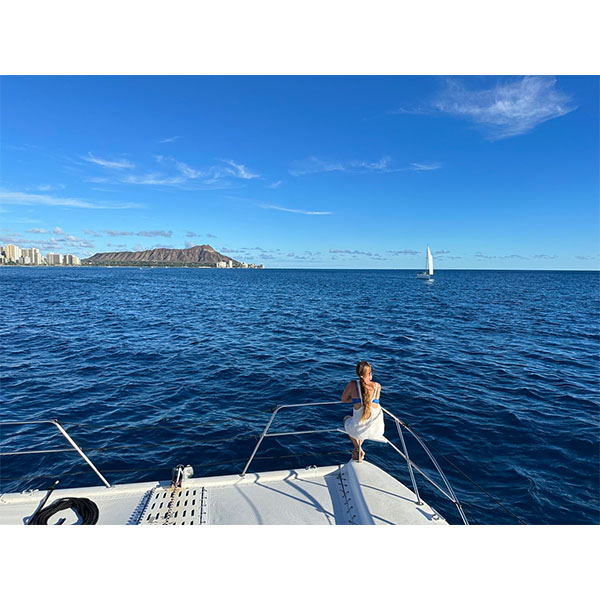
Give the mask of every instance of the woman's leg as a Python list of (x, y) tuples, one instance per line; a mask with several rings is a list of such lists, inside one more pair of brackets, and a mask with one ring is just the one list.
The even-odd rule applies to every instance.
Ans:
[(358, 460), (359, 456), (359, 442), (355, 439), (350, 436), (349, 437), (353, 445), (352, 459), (354, 460)]
[(365, 458), (365, 453), (363, 449), (362, 448), (362, 441), (364, 440), (359, 440), (357, 446), (358, 444), (358, 462), (363, 462), (364, 456)]

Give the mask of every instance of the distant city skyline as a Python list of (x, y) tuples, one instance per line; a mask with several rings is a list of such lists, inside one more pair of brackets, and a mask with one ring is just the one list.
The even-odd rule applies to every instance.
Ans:
[(423, 269), (427, 244), (431, 246), (436, 268), (499, 269), (600, 269), (598, 76), (454, 76), (163, 76), (134, 77), (124, 76), (5, 76), (1, 78), (2, 182), (0, 189), (0, 245), (11, 244), (86, 258), (98, 252), (177, 248), (206, 244), (238, 261), (264, 264), (266, 268), (384, 268)]

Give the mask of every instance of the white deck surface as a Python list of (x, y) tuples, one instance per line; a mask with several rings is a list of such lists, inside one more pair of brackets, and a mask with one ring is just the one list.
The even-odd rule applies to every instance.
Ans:
[[(189, 479), (176, 493), (171, 512), (166, 519), (168, 524), (200, 525), (204, 524), (229, 525), (269, 524), (276, 525), (307, 524), (447, 524), (443, 518), (425, 503), (418, 507), (413, 492), (379, 468), (368, 462), (358, 463), (352, 461), (344, 465), (262, 473), (249, 473), (244, 478), (234, 475)], [(58, 499), (68, 497), (85, 497), (95, 502), (99, 510), (98, 524), (164, 524), (171, 492), (170, 484), (162, 482), (116, 485), (110, 488), (98, 487), (55, 490), (46, 504), (45, 509)], [(0, 524), (25, 524), (45, 497), (46, 491), (30, 492), (0, 495)], [(65, 518), (64, 524), (77, 523), (78, 515), (69, 509), (56, 514), (48, 521), (53, 525), (60, 519)]]

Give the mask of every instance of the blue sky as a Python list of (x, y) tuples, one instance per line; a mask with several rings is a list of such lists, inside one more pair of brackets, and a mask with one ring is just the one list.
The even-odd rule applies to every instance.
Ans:
[(0, 79), (1, 125), (0, 242), (86, 256), (99, 252), (208, 244), (235, 259), (286, 268), (423, 268), (427, 243), (431, 246), (437, 268), (599, 269), (599, 78), (594, 76), (142, 76), (5, 76)]

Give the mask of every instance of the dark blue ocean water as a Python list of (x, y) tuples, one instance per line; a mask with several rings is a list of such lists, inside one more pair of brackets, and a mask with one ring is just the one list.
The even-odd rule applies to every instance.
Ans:
[[(0, 277), (2, 303), (0, 368), (1, 420), (59, 419), (112, 483), (170, 478), (171, 468), (180, 463), (193, 465), (197, 476), (240, 472), (276, 404), (338, 400), (359, 359), (371, 361), (375, 380), (383, 384), (382, 404), (413, 427), (430, 445), (473, 523), (517, 523), (515, 515), (531, 524), (600, 523), (600, 282), (598, 272), (438, 271), (433, 286), (417, 280), (413, 271), (240, 270), (95, 268), (1, 268)], [(62, 486), (101, 484), (74, 452), (2, 457), (0, 480), (2, 492), (47, 487), (58, 477)], [(252, 466), (253, 471), (333, 464), (349, 460), (351, 444), (340, 434), (325, 433), (302, 437), (288, 436), (266, 440)], [(350, 410), (346, 404), (329, 407), (311, 407), (281, 412), (275, 430), (336, 427)], [(52, 426), (3, 427), (2, 451), (66, 447)], [(410, 485), (406, 464), (387, 446), (366, 442), (367, 458)], [(460, 521), (453, 506), (419, 477), (421, 495), (454, 523)], [(504, 510), (454, 468), (453, 464), (505, 505)], [(409, 444), (411, 456), (433, 474), (416, 444)], [(399, 446), (395, 427), (388, 421), (386, 435)]]

